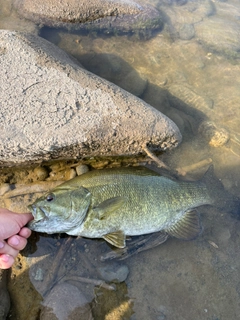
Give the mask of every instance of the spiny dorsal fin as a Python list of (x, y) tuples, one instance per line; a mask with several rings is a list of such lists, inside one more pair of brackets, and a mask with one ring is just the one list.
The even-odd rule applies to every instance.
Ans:
[(115, 232), (114, 232), (104, 235), (102, 238), (114, 246), (120, 248), (124, 248), (126, 246), (125, 241), (126, 237), (124, 233), (120, 230)]
[(197, 211), (196, 210), (192, 210), (190, 211), (186, 211), (185, 215), (174, 225), (172, 226), (168, 229), (166, 229), (166, 232), (170, 235), (180, 239), (189, 240), (196, 238), (201, 232), (202, 230), (201, 224), (199, 219), (199, 215)]
[(98, 218), (100, 219), (104, 219), (105, 218), (110, 214), (118, 209), (125, 203), (125, 199), (122, 197), (113, 197), (115, 198), (111, 198), (104, 201), (97, 206), (92, 209), (98, 214)]

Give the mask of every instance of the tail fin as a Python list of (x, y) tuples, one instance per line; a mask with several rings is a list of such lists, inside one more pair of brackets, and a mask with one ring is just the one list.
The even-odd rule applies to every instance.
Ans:
[(206, 172), (202, 178), (201, 181), (202, 182), (207, 186), (208, 192), (211, 198), (214, 202), (213, 204), (217, 207), (221, 209), (234, 214), (234, 216), (236, 215), (240, 218), (240, 199), (230, 193), (224, 189), (224, 187), (221, 181), (215, 176), (214, 171), (213, 165), (211, 165)]

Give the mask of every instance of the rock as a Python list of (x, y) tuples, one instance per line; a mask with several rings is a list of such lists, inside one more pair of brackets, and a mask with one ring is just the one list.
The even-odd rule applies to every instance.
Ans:
[(43, 302), (43, 305), (40, 316), (40, 320), (80, 320), (78, 319), (85, 320), (91, 320), (93, 319), (90, 307), (85, 297), (81, 291), (77, 287), (66, 282), (64, 282), (55, 286), (50, 292), (46, 298)]
[(66, 180), (68, 180), (73, 179), (76, 175), (76, 171), (72, 168), (68, 169), (65, 171), (65, 176)]
[(52, 24), (56, 21), (59, 21), (73, 23), (81, 23), (93, 21), (101, 18), (113, 15), (132, 14), (138, 14), (141, 10), (141, 6), (133, 1), (118, 1), (100, 0), (102, 1), (94, 0), (84, 0), (80, 1), (76, 0), (59, 1), (53, 0), (42, 0), (41, 2), (34, 0), (17, 0), (13, 3), (15, 7), (18, 8), (19, 12), (26, 16), (27, 18), (31, 18), (37, 22), (43, 23), (47, 21)]
[(37, 180), (42, 181), (43, 181), (47, 178), (49, 174), (47, 169), (44, 167), (37, 167), (34, 169), (34, 173), (37, 178)]
[(76, 167), (76, 171), (77, 175), (81, 175), (89, 171), (89, 167), (86, 165), (79, 165)]
[(4, 184), (1, 184), (0, 189), (0, 196), (4, 195), (4, 194), (10, 190), (11, 190), (11, 188), (10, 184), (6, 183), (2, 183)]
[(0, 75), (0, 84), (2, 91), (0, 99), (1, 103), (0, 116), (1, 125), (0, 130), (0, 165), (6, 166), (59, 158), (66, 159), (98, 156), (135, 155), (142, 153), (142, 145), (147, 143), (150, 149), (162, 151), (175, 147), (181, 142), (181, 135), (178, 128), (171, 120), (143, 101), (109, 82), (100, 78), (80, 67), (76, 61), (54, 45), (36, 35), (0, 30), (0, 60), (1, 64)]
[(194, 26), (191, 24), (183, 24), (180, 28), (179, 32), (179, 36), (181, 40), (190, 40), (194, 37), (195, 33)]
[(0, 0), (0, 29), (16, 30), (25, 32), (29, 32), (33, 33), (38, 34), (39, 29), (34, 23), (29, 20), (23, 19), (19, 16), (15, 10), (13, 10), (13, 5), (12, 0), (10, 1), (6, 1)]
[(199, 133), (206, 139), (210, 146), (215, 147), (219, 147), (224, 145), (229, 141), (230, 137), (229, 132), (225, 129), (220, 127), (219, 129), (214, 122), (210, 121), (203, 121), (200, 125), (198, 129)]
[(133, 1), (125, 0), (112, 1), (110, 0), (82, 0), (84, 1), (72, 0), (63, 1), (55, 0), (44, 0), (40, 1), (34, 0), (15, 0), (14, 4), (20, 14), (26, 18), (32, 20), (38, 24), (53, 27), (62, 27), (73, 30), (81, 30), (98, 31), (116, 34), (128, 32), (137, 32), (142, 31), (144, 34), (149, 29), (153, 30), (162, 28), (163, 24), (158, 10), (150, 6), (142, 6)]
[(128, 276), (129, 272), (129, 268), (125, 265), (113, 262), (103, 266), (98, 267), (98, 271), (103, 280), (107, 281), (108, 282), (114, 282), (112, 281), (118, 282), (122, 282), (126, 280)]
[[(211, 0), (200, 0), (198, 1), (188, 1), (185, 5), (179, 6), (177, 2), (172, 2), (172, 6), (167, 5), (163, 0), (159, 2), (158, 6), (162, 13), (163, 19), (166, 25), (165, 29), (168, 30), (173, 37), (174, 38), (179, 36), (182, 40), (187, 40), (191, 39), (195, 34), (194, 26), (202, 21), (206, 17), (208, 17), (214, 14), (216, 10), (214, 5)], [(185, 38), (187, 33), (188, 39)]]
[(200, 43), (204, 44), (206, 48), (210, 51), (221, 53), (229, 57), (234, 58), (238, 58), (240, 57), (239, 53), (240, 49), (240, 25), (238, 22), (229, 20), (226, 24), (226, 18), (211, 17), (206, 19), (200, 23), (195, 24), (195, 33), (196, 37)]
[(7, 288), (7, 271), (5, 270), (1, 270), (0, 268), (0, 320), (5, 320), (7, 317), (10, 307), (10, 299), (9, 294)]

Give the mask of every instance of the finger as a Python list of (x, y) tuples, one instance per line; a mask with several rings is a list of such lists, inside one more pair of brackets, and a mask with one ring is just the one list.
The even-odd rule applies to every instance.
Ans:
[(14, 258), (10, 255), (6, 254), (2, 254), (1, 256), (0, 254), (0, 269), (6, 269), (10, 268), (13, 264), (14, 262)]
[(7, 239), (11, 236), (15, 234), (18, 234), (23, 227), (24, 227), (27, 222), (33, 219), (33, 216), (29, 213), (20, 214), (11, 212), (12, 211), (4, 211), (0, 209), (0, 235), (2, 239)]
[(33, 219), (33, 215), (30, 213), (14, 213), (15, 218), (18, 224), (21, 228), (27, 224), (27, 223)]
[(20, 250), (24, 249), (27, 243), (27, 239), (18, 235), (15, 235), (11, 237), (7, 240), (7, 244), (13, 248), (14, 249), (19, 251)]
[(26, 227), (23, 227), (18, 234), (23, 237), (27, 239), (28, 238), (30, 237), (31, 233), (32, 233), (30, 229)]
[[(19, 251), (20, 250), (16, 249), (8, 244), (8, 243), (4, 241), (0, 241), (2, 242), (0, 243), (4, 245), (0, 248), (0, 255), (4, 255), (4, 254), (12, 256), (14, 259), (18, 255)], [(26, 239), (25, 240), (26, 242)]]

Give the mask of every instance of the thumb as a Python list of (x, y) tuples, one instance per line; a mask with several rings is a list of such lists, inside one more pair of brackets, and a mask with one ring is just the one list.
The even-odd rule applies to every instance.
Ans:
[(31, 220), (33, 219), (33, 217), (31, 213), (23, 213), (23, 214), (10, 211), (9, 210), (0, 208), (0, 239), (6, 239), (13, 235), (18, 233), (22, 228), (24, 226)]
[(16, 213), (16, 217), (19, 227), (21, 228), (26, 225), (29, 221), (33, 220), (33, 215), (30, 213)]

